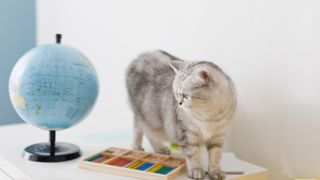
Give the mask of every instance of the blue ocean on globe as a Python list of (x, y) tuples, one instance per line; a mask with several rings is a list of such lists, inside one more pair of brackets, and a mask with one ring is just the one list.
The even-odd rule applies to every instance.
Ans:
[(28, 123), (46, 130), (59, 130), (71, 127), (81, 121), (90, 112), (94, 105), (98, 94), (98, 88), (99, 90), (97, 75), (93, 66), (87, 58), (80, 52), (74, 48), (69, 46), (56, 44), (40, 45), (30, 50), (26, 54), (21, 57), (13, 69), (9, 81), (9, 92), (11, 101), (16, 111), (21, 118)]

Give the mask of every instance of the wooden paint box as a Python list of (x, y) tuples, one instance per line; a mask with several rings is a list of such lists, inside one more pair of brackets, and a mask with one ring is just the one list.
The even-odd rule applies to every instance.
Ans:
[(83, 159), (78, 162), (78, 166), (81, 168), (112, 174), (137, 178), (141, 179), (166, 180), (171, 180), (184, 170), (186, 165), (184, 159), (172, 157), (172, 156), (153, 153), (149, 153), (141, 151), (136, 151), (119, 148), (111, 147), (111, 148), (90, 156)]

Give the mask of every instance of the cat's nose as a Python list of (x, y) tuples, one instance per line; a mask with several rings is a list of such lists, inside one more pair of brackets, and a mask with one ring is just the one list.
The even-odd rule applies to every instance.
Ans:
[(180, 107), (183, 103), (184, 102), (179, 102)]

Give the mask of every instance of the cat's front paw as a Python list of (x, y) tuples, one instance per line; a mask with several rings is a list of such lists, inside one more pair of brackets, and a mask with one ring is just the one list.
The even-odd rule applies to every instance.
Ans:
[(159, 148), (156, 152), (161, 154), (170, 155), (171, 154), (171, 150), (167, 147), (164, 146), (164, 147)]
[(215, 168), (217, 169), (210, 169), (208, 172), (208, 173), (210, 180), (224, 180), (225, 178), (225, 173), (219, 168)]
[(188, 173), (189, 177), (193, 179), (199, 180), (204, 179), (205, 173), (203, 169), (201, 168), (194, 168), (188, 171)]
[(143, 147), (141, 146), (133, 146), (132, 149), (138, 151), (145, 151)]

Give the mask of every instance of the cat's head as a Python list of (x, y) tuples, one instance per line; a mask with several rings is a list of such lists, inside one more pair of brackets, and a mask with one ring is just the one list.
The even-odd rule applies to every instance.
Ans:
[(211, 102), (217, 92), (219, 88), (215, 88), (218, 84), (220, 74), (217, 72), (222, 70), (212, 63), (203, 61), (193, 62), (178, 60), (171, 60), (170, 65), (176, 74), (175, 78), (172, 85), (174, 94), (178, 104), (182, 108), (187, 110), (198, 109), (207, 109)]

